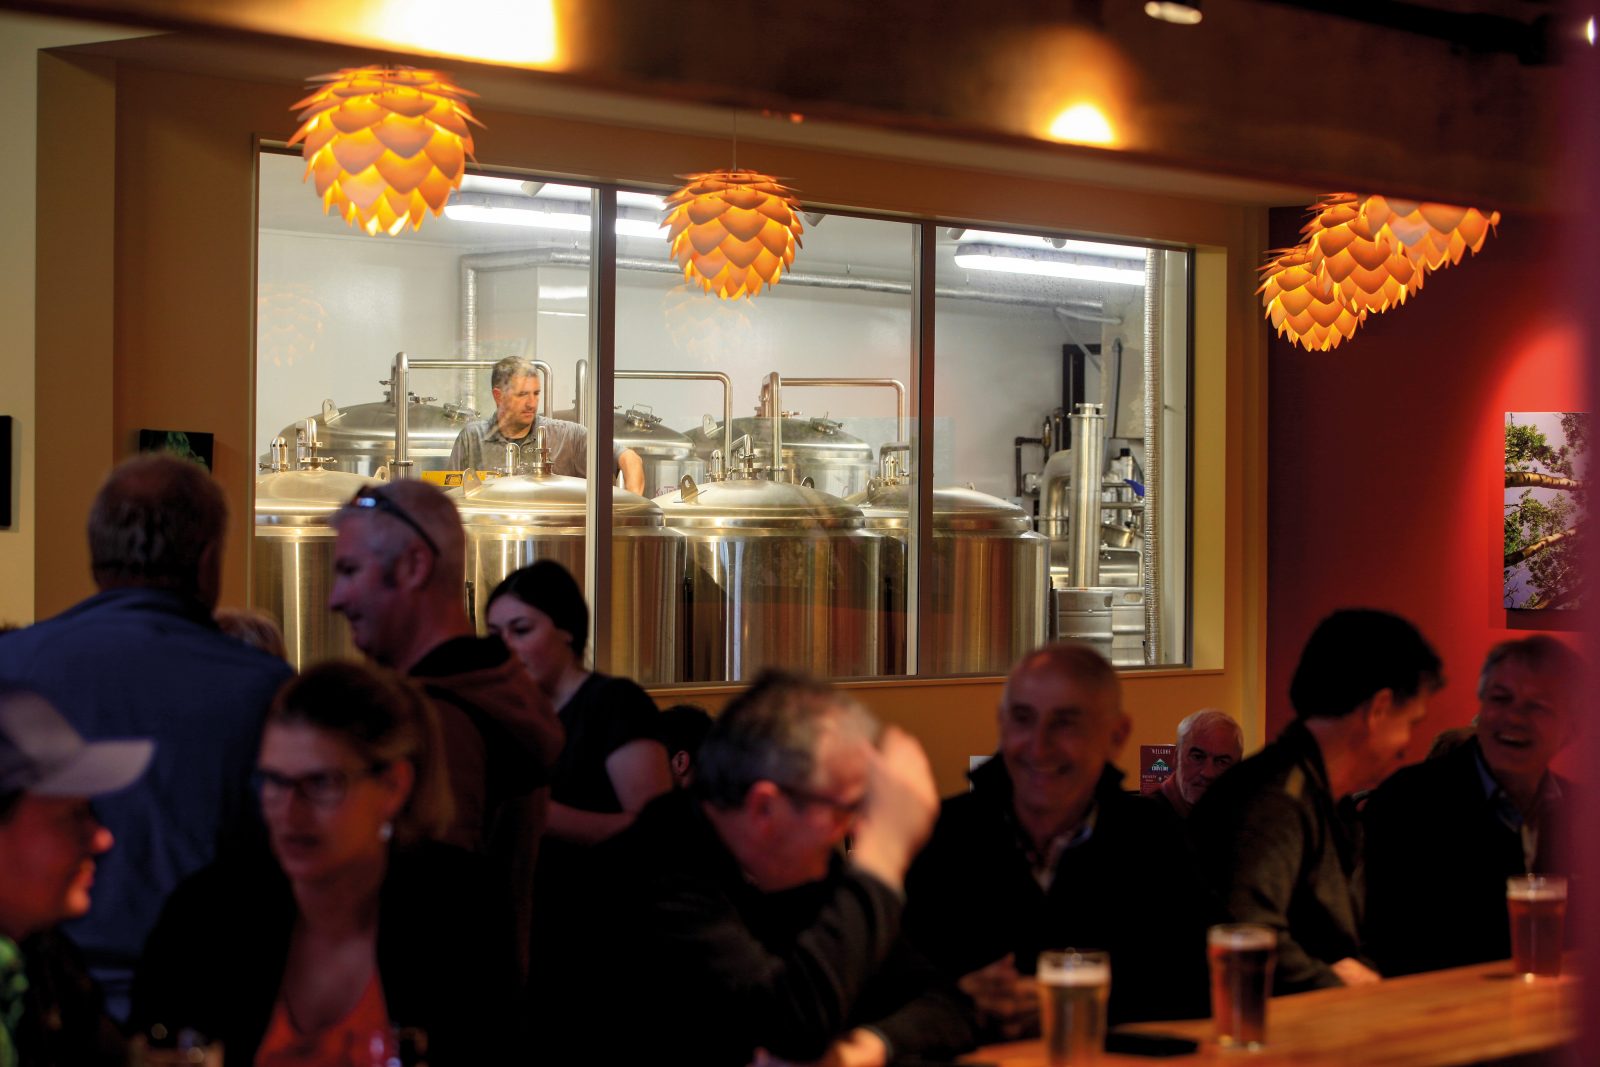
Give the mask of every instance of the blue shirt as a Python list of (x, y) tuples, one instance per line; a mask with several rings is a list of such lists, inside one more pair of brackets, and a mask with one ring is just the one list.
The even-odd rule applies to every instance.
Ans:
[(292, 672), (287, 664), (222, 633), (202, 604), (176, 593), (157, 589), (127, 588), (104, 591), (52, 618), (0, 637), (0, 679), (43, 694), (88, 739), (147, 737), (157, 742), (152, 762), (140, 780), (124, 791), (96, 799), (95, 810), (114, 838), (112, 850), (98, 859), (90, 915), (62, 927), (81, 946), (94, 976), (105, 986), (109, 1008), (121, 1018), (135, 962), (168, 894), (182, 878), (213, 861), (223, 841), (259, 840), (259, 816), (249, 787), (265, 714), (273, 694)]

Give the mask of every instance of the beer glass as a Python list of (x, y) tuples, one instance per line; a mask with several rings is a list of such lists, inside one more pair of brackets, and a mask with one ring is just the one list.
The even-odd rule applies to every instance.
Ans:
[(1255, 1050), (1264, 1046), (1266, 1038), (1266, 1014), (1276, 957), (1277, 933), (1272, 927), (1252, 924), (1226, 924), (1209, 927), (1207, 940), (1215, 1039), (1221, 1047)]
[(1562, 877), (1532, 874), (1508, 878), (1507, 901), (1511, 932), (1513, 970), (1528, 980), (1538, 977), (1556, 977), (1560, 975), (1563, 946), (1563, 931), (1567, 892), (1566, 879)]
[(1041, 952), (1037, 963), (1036, 974), (1041, 1004), (1042, 1037), (1049, 1067), (1080, 1067), (1097, 1062), (1104, 1044), (1110, 980), (1109, 956), (1106, 952), (1067, 950)]

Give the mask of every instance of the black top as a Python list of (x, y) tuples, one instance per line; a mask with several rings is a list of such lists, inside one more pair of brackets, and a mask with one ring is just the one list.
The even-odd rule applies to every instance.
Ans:
[(15, 1035), (20, 1067), (124, 1067), (127, 1059), (120, 1031), (106, 1014), (100, 990), (88, 974), (77, 948), (54, 930), (37, 933), (23, 940), (19, 946), (28, 985), (23, 998), (24, 1010)]
[(631, 679), (591, 673), (558, 712), (566, 733), (566, 742), (552, 772), (552, 801), (585, 811), (615, 814), (623, 809), (606, 769), (605, 762), (616, 750), (638, 739), (656, 740), (658, 708), (646, 692)]
[[(1479, 772), (1479, 744), (1475, 737), (1441, 757), (1398, 770), (1373, 793), (1362, 812), (1366, 835), (1367, 943), (1384, 974), (1401, 974), (1506, 959), (1511, 951), (1506, 900), (1506, 879), (1527, 872), (1520, 832), (1501, 818)], [(1547, 804), (1540, 818), (1538, 873), (1564, 872), (1560, 830), (1570, 786), (1559, 781), (1543, 795), (1562, 798)]]
[(1030, 843), (1014, 816), (1012, 781), (998, 755), (971, 772), (972, 791), (945, 800), (932, 839), (913, 866), (907, 881), (907, 934), (915, 945), (954, 979), (1014, 953), (1019, 972), (1032, 974), (1039, 951), (1071, 947), (1109, 951), (1112, 971), (1109, 1017), (1113, 1022), (1203, 1016), (1208, 1010), (1201, 900), (1190, 875), (1183, 840), (1170, 816), (1120, 788), (1121, 773), (1107, 764), (1096, 791), (1093, 830), (1087, 839), (1062, 851), (1047, 893), (1033, 875)]
[(673, 1064), (697, 1067), (746, 1067), (759, 1047), (792, 1062), (812, 1062), (835, 1040), (859, 1025), (878, 1028), (898, 1055), (949, 1055), (972, 1046), (972, 1031), (963, 999), (908, 953), (899, 936), (902, 902), (896, 892), (837, 857), (823, 880), (783, 892), (764, 893), (749, 882), (694, 798), (676, 791), (653, 800), (630, 828), (593, 851), (602, 876), (587, 928), (605, 935), (589, 959), (600, 968), (585, 985), (626, 990), (628, 1026), (618, 1026), (615, 997), (589, 997), (599, 1016), (586, 1031), (595, 1062)]
[[(426, 1032), (431, 1067), (476, 1067), (481, 1064), (513, 1062), (513, 1051), (521, 1055), (512, 1002), (517, 985), (510, 917), (480, 858), (449, 846), (431, 843), (393, 850), (381, 891), (376, 950), (378, 971), (391, 1024)], [(229, 1063), (250, 1064), (268, 1026), (277, 999), (298, 912), (288, 880), (268, 857), (251, 862), (212, 866), (187, 880), (172, 895), (147, 945), (134, 984), (133, 1024), (142, 1030), (160, 1022), (170, 1030), (188, 1027), (224, 1044)]]
[(1332, 797), (1319, 744), (1302, 722), (1295, 720), (1270, 744), (1217, 779), (1196, 805), (1189, 819), (1190, 841), (1207, 887), (1215, 921), (1267, 924), (1280, 932), (1274, 991), (1279, 994), (1343, 985), (1330, 966), (1346, 957), (1366, 963), (1359, 934), (1363, 905), (1360, 827), (1351, 806)]

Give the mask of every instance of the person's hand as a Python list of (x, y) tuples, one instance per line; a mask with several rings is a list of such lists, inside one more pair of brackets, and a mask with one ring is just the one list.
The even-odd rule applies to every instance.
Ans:
[(1347, 957), (1332, 964), (1331, 968), (1345, 985), (1354, 986), (1377, 983), (1382, 980), (1382, 976), (1356, 959)]
[(1020, 975), (1016, 970), (1014, 956), (1008, 955), (994, 963), (964, 976), (958, 981), (959, 989), (974, 1001), (981, 1025), (1004, 1041), (1016, 1040), (1037, 1035), (1040, 1030), (1040, 1004), (1036, 980), (1032, 977)]
[(939, 809), (938, 793), (927, 758), (920, 744), (904, 731), (890, 725), (884, 731), (871, 760), (866, 798), (855, 829), (852, 859), (856, 865), (893, 888), (900, 889), (910, 862), (930, 834)]
[(798, 1064), (774, 1056), (764, 1049), (759, 1049), (749, 1067), (887, 1067), (887, 1049), (881, 1038), (866, 1029), (856, 1029), (833, 1043), (823, 1057), (811, 1064)]

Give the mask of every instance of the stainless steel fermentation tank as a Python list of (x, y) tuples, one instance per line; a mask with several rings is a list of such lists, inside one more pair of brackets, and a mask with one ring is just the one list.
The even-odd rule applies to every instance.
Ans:
[(278, 470), (258, 476), (255, 486), (255, 525), (252, 549), (252, 605), (277, 617), (283, 630), (288, 659), (299, 670), (325, 659), (360, 656), (351, 642), (345, 619), (327, 610), (333, 575), (334, 532), (328, 519), (361, 488), (376, 482), (365, 476), (311, 467), (302, 470)]
[[(608, 643), (602, 660), (609, 672), (628, 676), (646, 686), (680, 681), (680, 646), (685, 548), (681, 534), (665, 528), (662, 509), (650, 500), (613, 488), (612, 580), (610, 605), (594, 607), (598, 638)], [(515, 570), (542, 558), (560, 562), (584, 586), (588, 484), (585, 479), (535, 473), (482, 481), (475, 480), (449, 491), (460, 512), (466, 535), (466, 572), (470, 610), (480, 631), (485, 629), (487, 599), (497, 584)]]
[[(448, 459), (458, 436), (468, 423), (493, 412), (479, 413), (470, 404), (476, 376), (492, 369), (493, 363), (465, 360), (407, 360), (403, 371), (377, 383), (388, 388), (384, 400), (340, 408), (332, 399), (324, 400), (321, 412), (286, 428), (280, 434), (290, 442), (308, 421), (313, 423), (324, 463), (346, 473), (374, 476), (397, 459), (397, 425), (405, 421), (405, 459), (411, 463), (410, 473), (448, 469)], [(418, 396), (411, 392), (404, 372), (419, 370), (459, 370), (468, 379), (463, 387), (464, 402), (433, 403), (439, 398)], [(531, 360), (544, 382), (542, 412), (550, 415), (550, 367), (546, 362)], [(395, 397), (403, 391), (408, 401), (402, 412), (396, 405)]]
[[(919, 664), (919, 674), (1005, 673), (1026, 652), (1045, 642), (1048, 631), (1048, 539), (1032, 531), (1027, 513), (1008, 502), (967, 488), (933, 488), (933, 557), (929, 573), (934, 611), (919, 621), (928, 630), (926, 662)], [(907, 609), (911, 482), (891, 474), (848, 502), (861, 506), (868, 529), (887, 534), (883, 562), (885, 627), (883, 673), (903, 674), (907, 666)]]
[(657, 498), (669, 526), (686, 537), (688, 606), (684, 681), (747, 681), (765, 666), (804, 669), (826, 678), (864, 677), (879, 673), (881, 661), (883, 536), (866, 531), (860, 510), (831, 495), (804, 486), (755, 477), (749, 466), (722, 481), (699, 485), (688, 479), (674, 492)]

